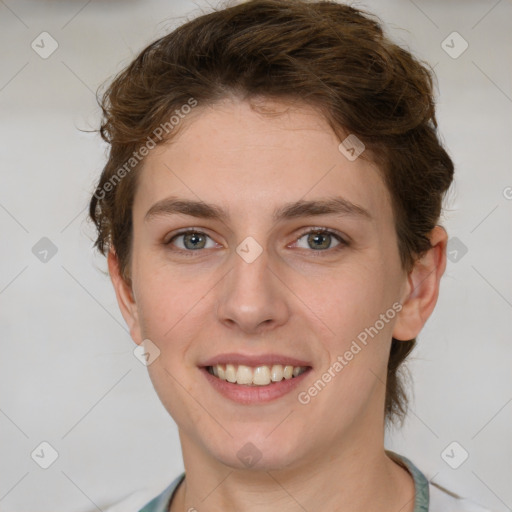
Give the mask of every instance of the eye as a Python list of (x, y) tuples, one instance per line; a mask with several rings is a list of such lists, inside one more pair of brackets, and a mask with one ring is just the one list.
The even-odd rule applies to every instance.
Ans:
[(336, 232), (323, 228), (315, 228), (305, 232), (297, 239), (297, 243), (299, 243), (301, 239), (305, 238), (306, 247), (298, 245), (302, 248), (312, 248), (319, 252), (321, 252), (333, 248), (331, 245), (333, 238), (338, 242), (334, 247), (334, 248), (338, 247), (340, 249), (344, 246), (348, 246), (348, 243)]
[[(334, 231), (326, 228), (314, 228), (303, 232), (294, 244), (303, 249), (314, 249), (314, 252), (325, 252), (330, 249), (338, 250), (350, 244), (343, 239), (341, 235)], [(205, 233), (199, 230), (193, 229), (189, 229), (178, 233), (171, 237), (168, 241), (164, 242), (164, 245), (176, 247), (178, 252), (189, 253), (216, 247), (216, 243)], [(306, 246), (300, 244), (301, 239), (305, 239)], [(332, 247), (333, 239), (338, 243)], [(208, 238), (211, 242), (208, 246)]]
[[(187, 230), (176, 235), (166, 242), (165, 241), (165, 245), (176, 245), (180, 249), (186, 251), (193, 251), (201, 249), (212, 248), (216, 246), (212, 239), (212, 245), (207, 246), (207, 239), (211, 240), (209, 236), (202, 232), (197, 230)], [(173, 244), (174, 241), (179, 239), (182, 238), (182, 244)]]

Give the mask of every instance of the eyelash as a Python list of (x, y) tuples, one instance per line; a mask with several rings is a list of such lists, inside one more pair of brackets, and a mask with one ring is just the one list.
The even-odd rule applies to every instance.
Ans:
[[(333, 236), (340, 244), (332, 248), (320, 250), (316, 251), (312, 249), (307, 252), (320, 253), (328, 253), (332, 254), (333, 251), (337, 251), (349, 246), (349, 242), (344, 239), (337, 231), (321, 227), (317, 227), (313, 228), (309, 228), (304, 231), (302, 231), (295, 241), (300, 240), (304, 235), (311, 234), (327, 234)], [(181, 236), (193, 233), (211, 238), (209, 235), (198, 229), (188, 228), (188, 229), (178, 232), (169, 239), (169, 240), (163, 244), (169, 247), (175, 239)], [(188, 256), (194, 256), (193, 253), (200, 252), (205, 249), (190, 250), (182, 249), (170, 249), (172, 250)]]

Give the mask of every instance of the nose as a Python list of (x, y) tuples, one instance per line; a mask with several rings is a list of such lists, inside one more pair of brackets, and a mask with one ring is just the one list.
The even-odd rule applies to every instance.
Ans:
[(247, 262), (237, 253), (233, 252), (233, 266), (216, 289), (217, 295), (217, 317), (225, 326), (232, 329), (237, 328), (248, 334), (256, 334), (271, 330), (286, 323), (289, 316), (289, 297), (291, 293), (277, 273), (270, 265), (268, 251), (264, 250), (253, 262)]

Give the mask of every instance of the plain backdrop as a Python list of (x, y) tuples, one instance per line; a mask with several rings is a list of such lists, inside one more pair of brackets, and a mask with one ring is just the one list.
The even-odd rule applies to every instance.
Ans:
[[(101, 116), (94, 96), (98, 86), (122, 69), (146, 45), (192, 17), (211, 10), (206, 2), (159, 0), (0, 0), (0, 233), (0, 510), (7, 512), (77, 512), (99, 510), (146, 485), (161, 484), (162, 490), (183, 468), (176, 425), (158, 400), (145, 368), (133, 354), (134, 346), (118, 308), (103, 258), (92, 250), (93, 227), (86, 221), (87, 203), (106, 158), (106, 148), (98, 134), (79, 131), (98, 129)], [(436, 309), (419, 338), (419, 344), (409, 359), (411, 408), (404, 428), (387, 431), (386, 446), (410, 458), (431, 480), (500, 512), (512, 509), (512, 343), (512, 173), (512, 3), (508, 0), (452, 1), (370, 0), (354, 4), (380, 15), (393, 39), (436, 67), (440, 133), (456, 165), (456, 177), (441, 221), (449, 232), (451, 253)], [(444, 461), (447, 453), (469, 457), (456, 470)], [(44, 36), (46, 52), (59, 45), (46, 59), (32, 47)], [(45, 470), (41, 466), (43, 455), (57, 459)]]

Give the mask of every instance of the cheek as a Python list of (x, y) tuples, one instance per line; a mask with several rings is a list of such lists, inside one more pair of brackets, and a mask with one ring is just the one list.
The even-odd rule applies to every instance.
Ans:
[(155, 342), (160, 351), (160, 355), (148, 368), (148, 373), (159, 398), (175, 419), (177, 418), (183, 423), (201, 415), (187, 404), (190, 399), (189, 393), (193, 393), (193, 383), (186, 379), (187, 372), (191, 369), (188, 354), (191, 339), (197, 338), (197, 332), (202, 330), (200, 323), (205, 316), (200, 299), (206, 294), (200, 280), (191, 280), (172, 276), (169, 268), (157, 268), (148, 266), (153, 270), (140, 273), (138, 301), (139, 317), (143, 336)]
[(357, 363), (351, 365), (354, 369), (359, 366), (380, 365), (387, 357), (396, 313), (392, 306), (396, 301), (397, 296), (393, 273), (378, 261), (366, 264), (360, 261), (356, 264), (348, 266), (333, 273), (329, 279), (325, 279), (313, 294), (309, 293), (307, 304), (317, 317), (316, 322), (325, 333), (324, 343), (330, 354), (330, 359), (334, 360), (340, 355), (344, 355), (347, 350), (357, 351)]
[(183, 331), (190, 319), (194, 317), (204, 295), (204, 283), (199, 279), (185, 279), (178, 275), (174, 276), (168, 267), (161, 266), (159, 267), (147, 264), (147, 271), (141, 270), (138, 275), (137, 291), (136, 295), (140, 322), (145, 336), (151, 339), (152, 337), (163, 342), (175, 339), (179, 341), (177, 333), (183, 336)]
[(380, 313), (386, 298), (386, 285), (384, 276), (378, 266), (358, 262), (358, 263), (337, 269), (330, 274), (316, 290), (314, 296), (315, 305), (337, 328), (344, 327), (344, 331), (349, 328), (367, 323)]

